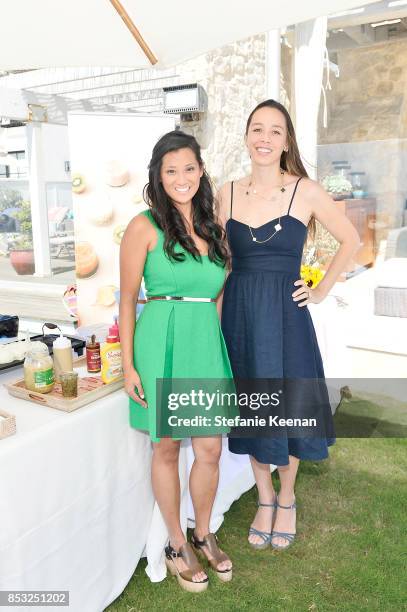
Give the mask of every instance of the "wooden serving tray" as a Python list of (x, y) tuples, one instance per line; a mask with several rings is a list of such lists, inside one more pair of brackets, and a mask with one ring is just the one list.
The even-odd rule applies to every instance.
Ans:
[[(124, 382), (123, 379), (107, 384), (103, 383), (100, 377), (89, 375), (82, 377), (78, 377), (78, 396), (74, 398), (63, 398), (60, 383), (56, 383), (52, 391), (46, 394), (30, 391), (26, 389), (24, 379), (19, 379), (13, 382), (4, 385), (7, 389), (10, 395), (46, 406), (67, 412), (71, 412), (85, 405), (101, 398), (123, 387)], [(74, 369), (79, 367), (86, 366), (86, 358), (84, 357), (74, 361)]]

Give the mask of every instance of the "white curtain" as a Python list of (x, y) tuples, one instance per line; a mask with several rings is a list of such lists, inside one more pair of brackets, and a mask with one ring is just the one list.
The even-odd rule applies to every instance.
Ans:
[(295, 30), (295, 119), (296, 133), (300, 151), (304, 165), (311, 178), (316, 178), (318, 115), (322, 83), (326, 42), (327, 22), (327, 17), (321, 17), (314, 20), (307, 21), (296, 25)]

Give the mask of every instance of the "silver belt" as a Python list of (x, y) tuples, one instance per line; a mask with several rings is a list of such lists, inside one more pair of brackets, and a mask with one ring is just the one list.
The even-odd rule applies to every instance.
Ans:
[(196, 302), (204, 302), (208, 303), (212, 302), (216, 302), (216, 299), (208, 298), (195, 297), (177, 296), (149, 296), (145, 301), (145, 302), (161, 300), (159, 301), (173, 301)]

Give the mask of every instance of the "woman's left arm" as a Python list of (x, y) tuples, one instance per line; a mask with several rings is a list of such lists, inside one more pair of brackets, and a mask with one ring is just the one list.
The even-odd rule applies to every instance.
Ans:
[(304, 306), (310, 303), (319, 303), (326, 297), (338, 278), (360, 246), (360, 240), (357, 230), (324, 189), (315, 181), (307, 180), (307, 189), (305, 197), (309, 203), (312, 214), (331, 235), (338, 241), (340, 245), (323, 278), (315, 289), (310, 289), (301, 278), (293, 284), (301, 287), (292, 294), (294, 301), (302, 300), (297, 306)]

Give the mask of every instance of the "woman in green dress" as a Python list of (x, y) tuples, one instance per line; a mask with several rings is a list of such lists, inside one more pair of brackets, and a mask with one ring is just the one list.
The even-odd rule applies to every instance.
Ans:
[[(209, 178), (205, 171), (198, 143), (194, 138), (180, 131), (174, 131), (163, 136), (154, 147), (149, 167), (149, 180), (143, 195), (150, 209), (135, 217), (128, 226), (122, 240), (120, 258), (120, 330), (125, 387), (130, 399), (130, 425), (149, 433), (153, 443), (152, 472), (153, 491), (169, 533), (169, 544), (165, 550), (167, 567), (185, 590), (196, 592), (206, 590), (208, 577), (196, 558), (194, 549), (204, 558), (223, 582), (232, 579), (232, 564), (228, 556), (219, 549), (215, 535), (209, 532), (209, 521), (218, 484), (222, 428), (191, 437), (195, 460), (191, 470), (189, 486), (195, 512), (195, 529), (190, 546), (180, 526), (180, 485), (178, 467), (180, 440), (162, 436), (160, 402), (157, 396), (157, 379), (233, 379), (216, 307), (216, 300), (224, 284), (228, 259), (224, 230), (215, 221), (214, 198)], [(135, 325), (135, 305), (143, 276), (147, 293), (147, 303)], [(185, 427), (179, 437), (190, 437)]]

